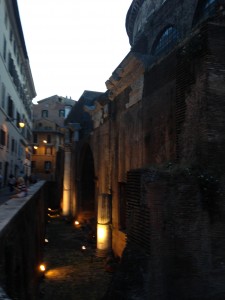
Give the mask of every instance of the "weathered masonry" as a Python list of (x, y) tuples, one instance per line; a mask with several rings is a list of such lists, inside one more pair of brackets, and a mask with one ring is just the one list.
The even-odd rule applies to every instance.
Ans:
[[(45, 181), (40, 181), (29, 188), (28, 197), (13, 199), (9, 200), (0, 206), (0, 291), (0, 299), (17, 299), (32, 300), (37, 299), (39, 278), (39, 266), (43, 258), (43, 250), (45, 234), (46, 218), (46, 206), (48, 193), (47, 193)], [(7, 295), (10, 298), (3, 298)]]
[(96, 218), (97, 224), (97, 246), (99, 251), (113, 251), (116, 256), (122, 257), (119, 276), (120, 284), (115, 280), (107, 299), (114, 299), (123, 295), (124, 299), (133, 299), (134, 295), (140, 299), (207, 300), (211, 299), (216, 300), (223, 299), (225, 291), (224, 283), (225, 277), (225, 207), (224, 203), (225, 145), (224, 130), (225, 126), (225, 56), (225, 1), (214, 0), (184, 1), (169, 0), (165, 1), (134, 0), (127, 14), (126, 26), (131, 46), (131, 50), (106, 82), (107, 92), (99, 95), (87, 93), (82, 96), (79, 102), (80, 111), (73, 110), (68, 119), (68, 124), (73, 124), (73, 136), (68, 146), (71, 156), (71, 201), (69, 207), (71, 214), (78, 216), (91, 211)]

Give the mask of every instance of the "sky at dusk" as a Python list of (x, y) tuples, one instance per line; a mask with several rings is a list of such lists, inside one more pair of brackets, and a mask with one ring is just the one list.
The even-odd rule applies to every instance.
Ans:
[(133, 0), (23, 0), (18, 0), (21, 21), (37, 96), (33, 102), (55, 95), (66, 97), (70, 97), (75, 100), (78, 100), (84, 90), (90, 90), (104, 92), (106, 91), (105, 83), (119, 64), (130, 50), (130, 47), (125, 27), (126, 14)]

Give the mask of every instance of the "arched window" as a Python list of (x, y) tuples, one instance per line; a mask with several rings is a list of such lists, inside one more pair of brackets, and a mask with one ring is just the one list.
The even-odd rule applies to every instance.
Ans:
[(178, 39), (178, 31), (172, 26), (168, 27), (167, 27), (156, 40), (156, 41), (153, 47), (153, 52), (152, 50), (153, 55), (156, 55), (167, 52), (171, 49), (173, 48), (173, 47), (176, 43)]
[(197, 7), (193, 21), (193, 25), (196, 25), (200, 21), (207, 18), (211, 16), (215, 13), (215, 9), (217, 1), (218, 0), (200, 0)]
[(214, 5), (216, 1), (217, 0), (206, 0), (203, 6), (204, 11), (205, 10), (208, 10), (213, 7), (211, 6), (215, 6)]

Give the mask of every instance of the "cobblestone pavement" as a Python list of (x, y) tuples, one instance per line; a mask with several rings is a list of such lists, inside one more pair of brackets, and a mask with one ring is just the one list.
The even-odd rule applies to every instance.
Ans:
[[(47, 267), (45, 275), (40, 284), (40, 291), (39, 300), (46, 300), (98, 300), (102, 299), (107, 289), (112, 277), (111, 273), (106, 272), (104, 267), (105, 259), (103, 258), (96, 257), (96, 246), (93, 240), (88, 234), (85, 227), (77, 227), (59, 217), (50, 220), (47, 226), (46, 238), (49, 240), (45, 247), (44, 261), (45, 261)], [(82, 246), (86, 246), (86, 250), (82, 250)]]

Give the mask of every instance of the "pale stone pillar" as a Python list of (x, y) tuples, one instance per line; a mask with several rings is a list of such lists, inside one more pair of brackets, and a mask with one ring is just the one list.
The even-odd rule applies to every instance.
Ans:
[[(76, 199), (71, 198), (76, 196), (72, 194), (72, 190), (71, 181), (72, 180), (71, 173), (71, 166), (72, 160), (71, 147), (79, 141), (79, 131), (81, 127), (79, 123), (67, 123), (67, 128), (65, 132), (65, 150), (64, 169), (63, 190), (62, 212), (63, 217), (64, 216), (69, 216), (69, 215), (73, 216), (75, 215), (76, 207)], [(71, 130), (73, 133), (72, 137), (70, 136)]]
[(111, 248), (111, 216), (112, 212), (111, 207), (111, 195), (107, 194), (100, 194), (98, 198), (98, 209), (97, 230), (97, 255), (100, 256), (105, 256), (110, 252)]
[(65, 147), (65, 151), (64, 168), (63, 190), (62, 212), (62, 215), (65, 216), (69, 216), (71, 212), (71, 170), (71, 151), (70, 147)]

